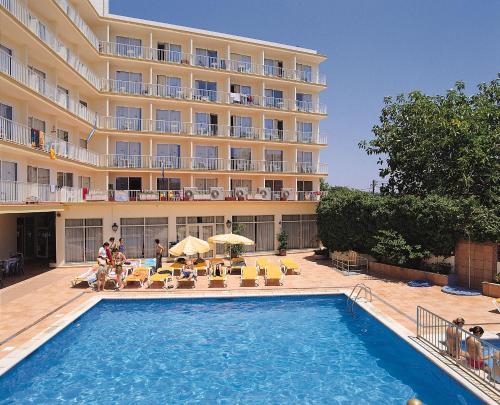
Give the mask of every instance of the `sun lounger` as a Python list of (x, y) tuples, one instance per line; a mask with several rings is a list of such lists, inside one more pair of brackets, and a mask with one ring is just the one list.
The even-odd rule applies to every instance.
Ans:
[(173, 270), (169, 267), (163, 267), (159, 269), (158, 268), (157, 272), (150, 276), (149, 281), (150, 282), (149, 287), (154, 283), (157, 282), (163, 283), (163, 288), (168, 288), (168, 282), (173, 282)]
[(176, 275), (180, 275), (182, 269), (185, 267), (186, 263), (185, 259), (183, 258), (177, 258), (174, 262), (168, 266), (173, 270), (175, 276)]
[(244, 258), (242, 257), (239, 257), (231, 259), (230, 273), (232, 274), (234, 272), (240, 272), (240, 275), (243, 267), (246, 266), (246, 263)]
[(271, 264), (267, 258), (258, 258), (256, 262), (256, 266), (259, 271), (259, 275), (265, 275), (266, 270)]
[(286, 269), (286, 273), (287, 275), (300, 274), (301, 272), (300, 267), (293, 259), (287, 258), (285, 258), (280, 260), (281, 265)]
[(283, 285), (283, 281), (284, 275), (279, 266), (273, 264), (266, 268), (265, 277), (265, 284), (268, 285)]
[[(114, 268), (112, 269), (111, 269), (107, 272), (105, 280), (105, 284), (109, 282), (113, 283), (114, 285), (114, 289), (118, 289), (118, 282), (117, 275)], [(123, 268), (121, 276), (122, 280), (124, 280), (129, 274), (129, 270)]]
[(84, 282), (88, 283), (89, 287), (93, 287), (94, 283), (97, 281), (96, 270), (97, 272), (97, 267), (91, 267), (85, 272), (74, 278), (71, 282), (71, 283), (73, 287), (83, 282)]
[(209, 287), (215, 287), (219, 286), (224, 288), (227, 287), (227, 270), (225, 267), (221, 267), (220, 271), (220, 275), (216, 275), (215, 271), (214, 269), (208, 277), (208, 281)]
[(241, 276), (240, 285), (242, 286), (247, 285), (254, 286), (258, 286), (258, 272), (257, 267), (253, 266), (244, 266), (241, 271)]
[(136, 267), (132, 272), (131, 274), (126, 276), (124, 282), (127, 286), (129, 284), (127, 283), (138, 282), (142, 288), (149, 279), (150, 273), (150, 269), (149, 269), (145, 267)]
[(190, 275), (189, 277), (184, 277), (181, 272), (181, 275), (177, 277), (177, 288), (194, 288), (196, 283), (197, 275), (196, 268)]
[(197, 263), (196, 262), (193, 266), (193, 268), (197, 271), (197, 275), (201, 275), (202, 276), (207, 274), (208, 273), (209, 263), (207, 260), (201, 259), (204, 261)]

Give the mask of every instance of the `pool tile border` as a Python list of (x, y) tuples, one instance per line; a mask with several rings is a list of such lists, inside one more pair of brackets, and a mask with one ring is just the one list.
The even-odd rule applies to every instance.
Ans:
[[(77, 308), (65, 314), (56, 314), (57, 320), (27, 342), (18, 347), (13, 347), (8, 355), (0, 359), (0, 378), (11, 369), (64, 329), (89, 310), (103, 300), (178, 300), (212, 298), (254, 298), (284, 296), (293, 296), (342, 295), (349, 296), (350, 289), (340, 287), (335, 289), (308, 291), (298, 291), (288, 292), (276, 290), (262, 290), (257, 293), (252, 291), (247, 293), (227, 290), (223, 291), (177, 295), (169, 295), (153, 293), (147, 296), (143, 295), (123, 296), (108, 293), (97, 296), (92, 296)], [(496, 405), (496, 401), (470, 382), (456, 370), (445, 366), (421, 346), (411, 339), (411, 331), (383, 313), (370, 302), (361, 299), (355, 302), (359, 306), (424, 356), (435, 365), (487, 404)]]

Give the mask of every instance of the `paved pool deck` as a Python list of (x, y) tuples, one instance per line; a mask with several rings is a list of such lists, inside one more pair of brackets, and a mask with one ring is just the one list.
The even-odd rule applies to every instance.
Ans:
[[(500, 333), (500, 314), (495, 310), (491, 298), (483, 296), (462, 297), (441, 293), (440, 287), (420, 288), (411, 288), (404, 283), (363, 274), (346, 276), (333, 269), (329, 260), (317, 260), (309, 253), (293, 253), (288, 255), (300, 264), (302, 271), (301, 275), (285, 276), (284, 285), (278, 287), (264, 286), (264, 277), (259, 277), (259, 287), (240, 287), (240, 275), (229, 275), (227, 288), (209, 288), (207, 277), (199, 276), (195, 289), (171, 289), (130, 287), (117, 293), (111, 290), (97, 293), (84, 286), (75, 288), (71, 287), (71, 280), (86, 269), (79, 267), (61, 267), (43, 273), (0, 290), (0, 358), (6, 356), (14, 349), (23, 345), (65, 316), (79, 309), (95, 296), (112, 297), (143, 297), (163, 295), (171, 297), (217, 295), (221, 296), (251, 294), (340, 292), (348, 290), (358, 283), (363, 282), (371, 288), (374, 294), (372, 304), (376, 311), (416, 335), (416, 307), (419, 305), (449, 320), (461, 315), (466, 321), (466, 327), (481, 324), (490, 338)], [(280, 257), (268, 256), (269, 260), (278, 263)], [(254, 264), (256, 257), (247, 257), (247, 263)]]

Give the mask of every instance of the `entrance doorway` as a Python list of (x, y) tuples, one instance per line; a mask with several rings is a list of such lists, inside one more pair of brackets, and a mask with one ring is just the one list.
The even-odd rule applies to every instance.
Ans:
[(17, 218), (17, 252), (22, 254), (26, 260), (35, 259), (44, 259), (50, 261), (55, 261), (56, 257), (55, 215), (55, 213), (52, 212), (48, 213), (43, 213), (20, 215)]

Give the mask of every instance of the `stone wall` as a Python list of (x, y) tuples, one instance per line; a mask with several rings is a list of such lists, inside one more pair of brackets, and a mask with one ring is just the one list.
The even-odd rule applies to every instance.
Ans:
[(446, 275), (423, 271), (422, 270), (412, 269), (376, 262), (369, 262), (369, 270), (370, 274), (379, 275), (392, 279), (404, 281), (415, 280), (423, 280), (431, 282), (433, 284), (440, 286), (444, 286), (448, 285), (448, 276)]
[[(480, 290), (482, 289), (482, 281), (491, 282), (496, 274), (497, 268), (497, 256), (498, 244), (489, 242), (482, 243), (470, 242), (467, 240), (460, 240), (457, 244), (455, 250), (455, 273), (457, 274), (458, 284), (462, 286)], [(470, 287), (469, 284), (469, 254), (470, 256)]]

